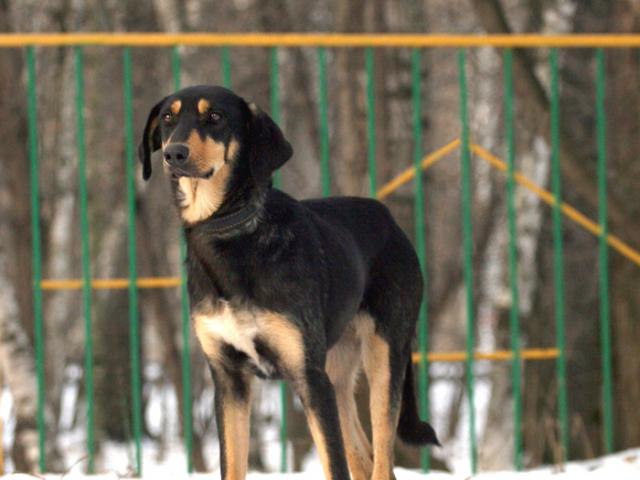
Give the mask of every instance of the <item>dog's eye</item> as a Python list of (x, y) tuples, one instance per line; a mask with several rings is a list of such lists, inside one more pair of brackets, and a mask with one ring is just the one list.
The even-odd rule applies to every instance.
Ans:
[(162, 118), (164, 122), (169, 123), (172, 121), (173, 117), (173, 116), (171, 113), (167, 112), (162, 115)]
[(207, 116), (207, 120), (212, 123), (219, 123), (222, 118), (220, 114), (216, 112), (209, 112)]

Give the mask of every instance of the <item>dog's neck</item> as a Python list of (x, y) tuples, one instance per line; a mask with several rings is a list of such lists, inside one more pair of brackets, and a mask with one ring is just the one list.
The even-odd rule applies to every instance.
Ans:
[(260, 206), (252, 204), (247, 204), (232, 213), (222, 215), (218, 214), (213, 215), (199, 225), (199, 227), (205, 234), (228, 238), (243, 233), (252, 231), (256, 228), (261, 210)]
[[(257, 185), (246, 182), (240, 185), (229, 185), (229, 190), (220, 198), (213, 194), (216, 190), (208, 191), (207, 180), (193, 179), (181, 179), (173, 182), (177, 205), (185, 227), (188, 231), (195, 228), (201, 232), (223, 238), (230, 238), (237, 235), (254, 231), (259, 222), (266, 198), (271, 187), (270, 183), (263, 185)], [(184, 196), (185, 186), (190, 189), (191, 196)]]

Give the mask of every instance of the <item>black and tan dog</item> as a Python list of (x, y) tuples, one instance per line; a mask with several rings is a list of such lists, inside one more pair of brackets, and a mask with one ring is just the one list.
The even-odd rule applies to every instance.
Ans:
[[(384, 205), (369, 199), (345, 198), (299, 201), (271, 187), (271, 174), (292, 156), (292, 148), (270, 117), (225, 88), (196, 85), (166, 97), (151, 109), (139, 150), (145, 180), (151, 175), (151, 152), (162, 148), (164, 168), (173, 189), (175, 203), (184, 225), (188, 249), (187, 263), (189, 296), (196, 335), (209, 362), (214, 382), (223, 479), (244, 479), (247, 467), (252, 376), (287, 379), (300, 397), (328, 479), (353, 480), (381, 480), (393, 477), (393, 446), (396, 430), (403, 441), (418, 445), (438, 443), (432, 427), (418, 419), (413, 385), (411, 348), (423, 287), (418, 261), (411, 245)], [(354, 387), (362, 366), (369, 384), (373, 447), (360, 426), (354, 400)]]

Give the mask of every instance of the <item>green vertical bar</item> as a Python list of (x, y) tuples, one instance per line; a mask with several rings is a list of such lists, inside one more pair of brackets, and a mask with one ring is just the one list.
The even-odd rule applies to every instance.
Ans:
[[(280, 97), (279, 92), (280, 88), (279, 83), (279, 74), (278, 51), (278, 47), (272, 47), (270, 54), (270, 93), (271, 115), (276, 124), (280, 122)], [(274, 172), (274, 188), (281, 188), (281, 176), (279, 171)]]
[(132, 414), (135, 445), (135, 475), (142, 476), (141, 442), (142, 430), (141, 412), (142, 414), (141, 396), (140, 338), (136, 258), (135, 197), (135, 159), (134, 152), (132, 90), (132, 73), (130, 48), (126, 47), (123, 54), (124, 96), (125, 130), (126, 163), (125, 168), (127, 185), (128, 219), (129, 291), (130, 350), (131, 364)]
[[(428, 355), (427, 292), (427, 280), (425, 246), (425, 219), (424, 202), (423, 179), (421, 162), (423, 154), (422, 147), (422, 112), (420, 80), (420, 67), (421, 57), (419, 49), (412, 49), (412, 93), (413, 115), (414, 165), (416, 171), (415, 182), (415, 204), (414, 208), (415, 214), (416, 235), (415, 240), (417, 253), (424, 281), (423, 300), (420, 307), (418, 322), (418, 338), (420, 358), (419, 369), (419, 402), (421, 418), (425, 421), (429, 421), (429, 403), (428, 388), (429, 374)], [(421, 467), (426, 473), (430, 468), (430, 460), (428, 448), (421, 448)]]
[(281, 413), (281, 422), (279, 435), (280, 445), (280, 472), (284, 473), (288, 471), (287, 458), (288, 425), (287, 418), (288, 413), (287, 404), (287, 395), (286, 382), (280, 380), (279, 385)]
[[(189, 473), (193, 473), (193, 458), (192, 411), (191, 388), (190, 342), (190, 318), (186, 271), (185, 267), (186, 255), (186, 243), (183, 230), (181, 230), (180, 239), (180, 249), (181, 301), (182, 335), (183, 348), (182, 355), (183, 397), (183, 429), (185, 446), (187, 453), (187, 469)], [(172, 68), (174, 88), (179, 91), (181, 84), (181, 73), (180, 56), (178, 46), (174, 46), (172, 50)]]
[(230, 50), (228, 46), (224, 46), (222, 49), (222, 64), (223, 82), (223, 86), (230, 89), (231, 87), (231, 65)]
[(329, 156), (329, 140), (328, 117), (327, 83), (326, 68), (326, 49), (321, 46), (318, 50), (318, 68), (319, 100), (320, 126), (320, 162), (321, 170), (322, 192), (323, 196), (330, 196), (330, 179)]
[[(276, 124), (280, 123), (279, 69), (278, 58), (278, 51), (277, 47), (272, 47), (270, 54), (270, 100), (271, 114), (272, 118)], [(287, 472), (287, 440), (288, 436), (287, 413), (287, 396), (286, 383), (282, 380), (279, 384), (280, 392), (281, 422), (279, 435), (280, 443), (280, 472)], [(276, 171), (274, 175), (274, 186), (279, 189), (281, 184), (280, 172)]]
[(39, 440), (39, 468), (41, 473), (46, 472), (46, 456), (45, 392), (44, 355), (42, 296), (41, 284), (42, 276), (41, 236), (40, 225), (39, 189), (37, 111), (35, 52), (33, 46), (28, 46), (27, 51), (28, 109), (28, 130), (30, 173), (31, 217), (32, 239), (33, 287), (34, 328), (36, 357), (37, 393), (37, 424)]
[(613, 425), (611, 348), (609, 290), (608, 249), (607, 239), (608, 235), (606, 145), (605, 81), (605, 60), (603, 48), (599, 48), (596, 53), (597, 71), (596, 100), (598, 152), (597, 163), (598, 189), (598, 215), (601, 231), (599, 239), (600, 309), (601, 347), (603, 376), (604, 431), (605, 452), (609, 453), (613, 451)]
[(562, 459), (566, 462), (568, 457), (569, 447), (568, 403), (567, 396), (565, 342), (564, 291), (563, 246), (562, 236), (561, 187), (560, 158), (559, 153), (560, 149), (558, 67), (558, 57), (556, 49), (552, 49), (550, 57), (551, 81), (551, 127), (552, 165), (551, 178), (554, 201), (552, 212), (553, 222), (554, 270), (555, 300), (556, 345), (559, 350), (559, 354), (556, 364), (556, 371), (558, 386), (558, 414), (562, 451)]
[(522, 410), (521, 377), (520, 336), (519, 313), (519, 305), (517, 238), (514, 170), (515, 156), (513, 88), (512, 69), (512, 50), (507, 48), (504, 52), (504, 75), (505, 93), (504, 97), (505, 119), (505, 130), (507, 146), (507, 204), (509, 243), (508, 251), (510, 288), (511, 292), (510, 323), (511, 349), (513, 353), (512, 362), (512, 377), (514, 412), (514, 465), (517, 470), (522, 470), (523, 465), (522, 454), (522, 443), (521, 420)]
[(376, 197), (376, 165), (375, 161), (376, 153), (375, 126), (375, 100), (374, 77), (374, 55), (373, 48), (367, 47), (365, 51), (366, 88), (367, 96), (367, 121), (368, 143), (368, 162), (370, 186), (370, 197)]
[(477, 446), (474, 401), (474, 324), (473, 267), (472, 263), (473, 245), (471, 210), (472, 201), (471, 188), (471, 174), (468, 119), (467, 112), (467, 91), (465, 67), (465, 51), (461, 49), (458, 53), (458, 62), (460, 97), (461, 143), (462, 204), (463, 253), (464, 257), (464, 276), (466, 296), (466, 314), (467, 318), (466, 331), (466, 378), (469, 414), (470, 454), (471, 468), (473, 474), (477, 473)]
[(175, 90), (179, 90), (181, 87), (181, 63), (179, 50), (179, 46), (175, 45), (172, 49), (172, 68), (173, 86)]
[(91, 321), (91, 287), (90, 254), (87, 197), (86, 152), (84, 122), (84, 103), (83, 54), (82, 47), (76, 46), (74, 50), (75, 56), (77, 138), (81, 226), (82, 284), (82, 291), (85, 326), (85, 372), (87, 404), (87, 436), (88, 472), (93, 474), (94, 468), (95, 445), (94, 432), (94, 402), (93, 367), (93, 349)]

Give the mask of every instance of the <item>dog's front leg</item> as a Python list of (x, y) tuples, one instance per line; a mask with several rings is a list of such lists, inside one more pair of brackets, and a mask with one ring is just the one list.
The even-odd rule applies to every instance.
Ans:
[(222, 480), (244, 480), (246, 475), (248, 462), (251, 395), (251, 375), (243, 369), (235, 369), (231, 370), (225, 365), (213, 365), (211, 370), (215, 388), (215, 407), (220, 449), (220, 464)]
[(325, 477), (329, 480), (350, 480), (340, 426), (335, 392), (332, 384), (327, 374), (323, 368), (305, 368), (304, 377), (295, 382), (295, 387), (303, 402), (311, 433), (322, 462)]

